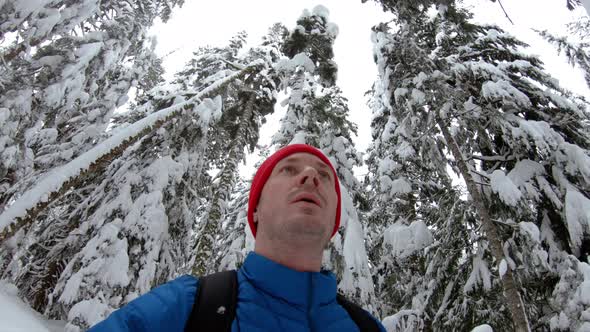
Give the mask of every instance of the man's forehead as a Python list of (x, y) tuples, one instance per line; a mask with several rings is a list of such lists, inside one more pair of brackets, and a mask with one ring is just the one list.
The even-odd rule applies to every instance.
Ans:
[(299, 152), (288, 156), (283, 159), (277, 164), (296, 163), (312, 163), (317, 166), (321, 168), (330, 168), (327, 164), (318, 157), (312, 154), (303, 152)]

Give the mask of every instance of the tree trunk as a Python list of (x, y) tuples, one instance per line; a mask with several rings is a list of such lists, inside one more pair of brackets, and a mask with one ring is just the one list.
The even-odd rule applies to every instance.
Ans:
[(202, 276), (210, 273), (215, 272), (211, 265), (213, 253), (215, 235), (219, 232), (223, 215), (222, 206), (229, 198), (235, 182), (238, 162), (244, 155), (243, 150), (245, 146), (248, 125), (253, 114), (255, 96), (252, 92), (248, 98), (245, 108), (239, 120), (239, 126), (234, 140), (229, 144), (230, 148), (225, 164), (219, 175), (219, 180), (218, 185), (214, 188), (212, 201), (207, 214), (203, 219), (204, 224), (195, 247), (196, 256), (192, 270), (192, 274), (196, 276)]
[[(455, 159), (467, 186), (468, 191), (476, 208), (476, 210), (481, 219), (482, 225), (491, 247), (492, 254), (499, 264), (504, 258), (502, 240), (500, 237), (496, 226), (491, 219), (489, 212), (484, 202), (484, 197), (477, 187), (457, 143), (451, 135), (443, 120), (437, 117), (437, 122), (447, 143), (447, 145)], [(515, 331), (520, 332), (530, 332), (529, 324), (522, 300), (517, 287), (517, 283), (511, 270), (509, 267), (501, 279), (505, 298), (512, 316)]]

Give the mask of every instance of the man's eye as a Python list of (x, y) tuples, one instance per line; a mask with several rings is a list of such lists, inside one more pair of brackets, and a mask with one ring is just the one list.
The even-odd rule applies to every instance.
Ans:
[(282, 168), (282, 172), (286, 173), (287, 174), (294, 174), (295, 172), (295, 168), (292, 166), (286, 166)]
[(324, 179), (330, 180), (328, 179), (330, 179), (330, 175), (329, 173), (325, 171), (321, 171), (320, 173), (319, 171), (320, 176)]

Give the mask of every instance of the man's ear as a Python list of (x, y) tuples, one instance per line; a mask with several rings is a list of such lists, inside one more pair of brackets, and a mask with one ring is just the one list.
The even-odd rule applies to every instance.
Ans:
[(257, 209), (255, 209), (253, 215), (253, 219), (255, 224), (258, 224), (259, 219), (258, 221)]

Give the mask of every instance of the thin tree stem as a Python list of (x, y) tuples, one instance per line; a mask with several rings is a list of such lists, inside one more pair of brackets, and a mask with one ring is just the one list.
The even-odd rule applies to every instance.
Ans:
[(506, 17), (510, 22), (513, 26), (514, 24), (514, 23), (509, 16), (506, 11), (501, 1), (502, 0), (498, 0), (498, 2)]
[[(457, 143), (452, 136), (444, 122), (440, 118), (436, 118), (441, 130), (449, 148), (455, 159), (466, 184), (469, 193), (475, 206), (490, 245), (492, 254), (498, 264), (504, 259), (502, 240), (499, 234), (497, 227), (493, 222), (491, 218), (483, 196), (472, 176), (468, 166), (461, 152)], [(505, 297), (510, 311), (512, 315), (515, 331), (520, 332), (530, 332), (527, 315), (524, 309), (523, 302), (517, 287), (517, 283), (510, 268), (501, 278)]]

